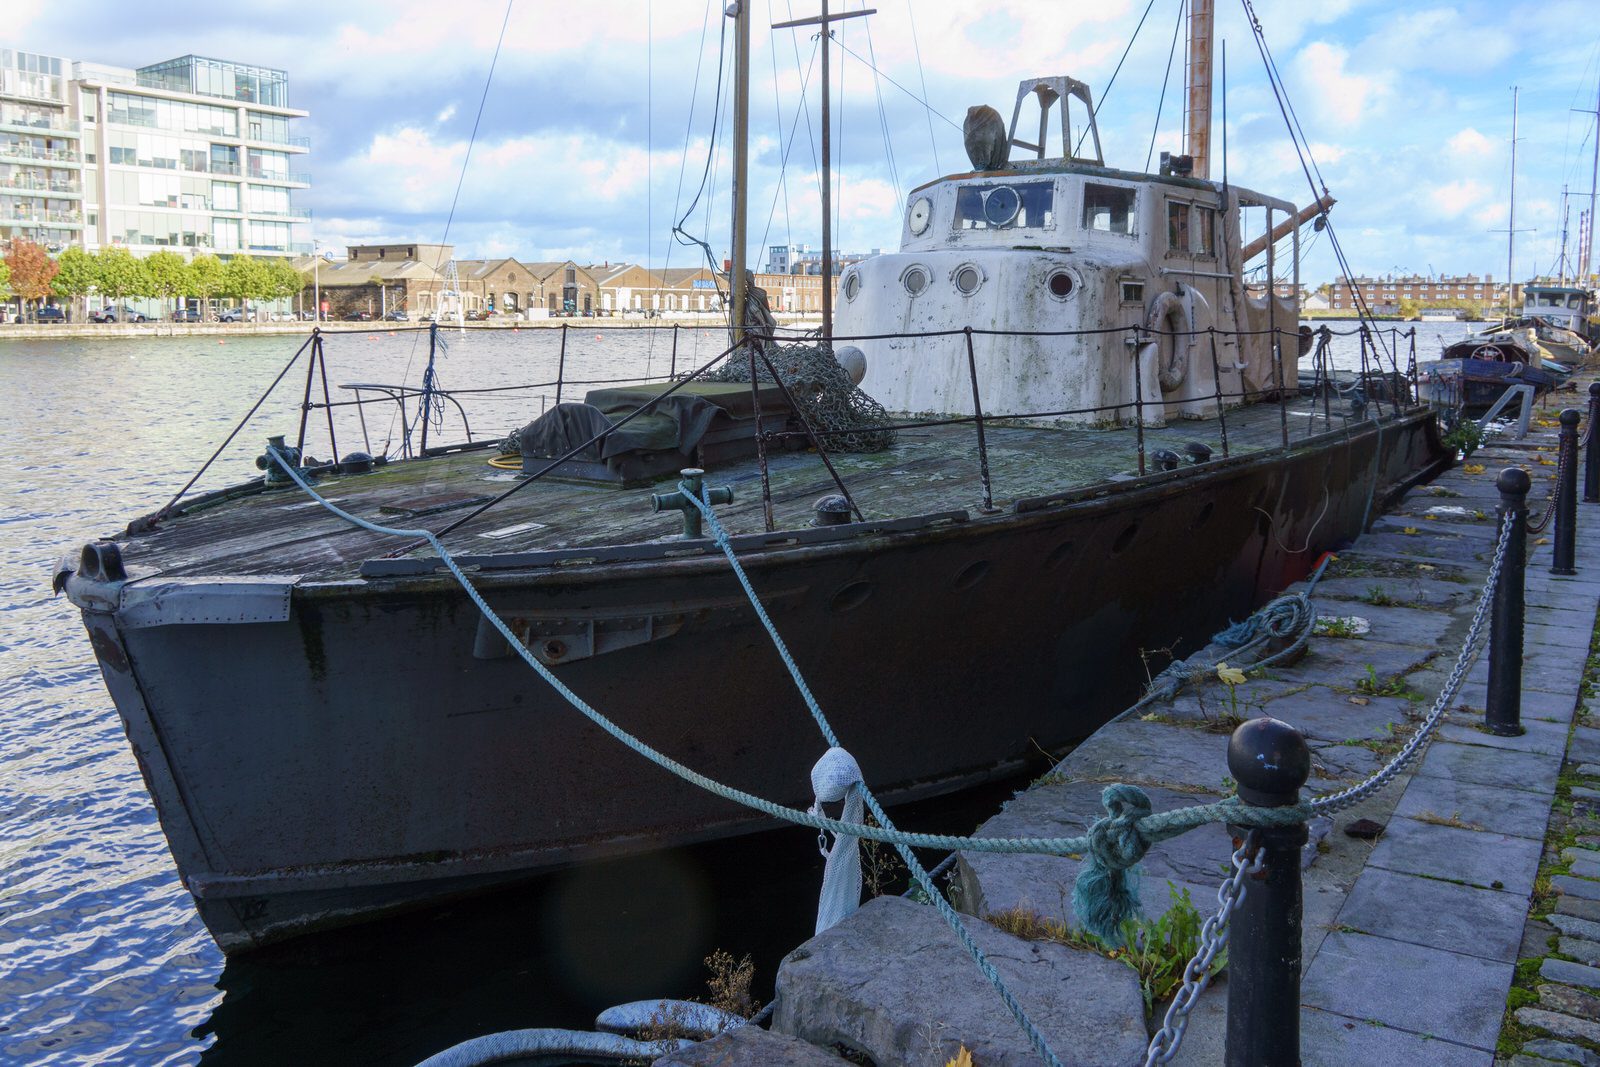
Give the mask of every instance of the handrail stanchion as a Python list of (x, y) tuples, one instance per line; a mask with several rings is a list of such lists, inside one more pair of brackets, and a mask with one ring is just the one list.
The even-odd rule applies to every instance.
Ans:
[(311, 395), (318, 364), (322, 357), (322, 339), (320, 327), (313, 329), (311, 352), (301, 409), (301, 416), (297, 436), (296, 451), (303, 456), (309, 415), (312, 409)]
[(762, 489), (764, 527), (767, 532), (775, 530), (771, 488), (766, 446), (766, 433), (762, 425), (762, 413), (759, 395), (759, 379), (756, 360), (756, 343), (748, 335), (744, 335), (741, 343), (746, 352), (751, 385), (752, 413), (755, 425), (755, 437)]
[[(1281, 423), (1282, 446), (1286, 451), (1290, 445), (1287, 411), (1287, 401), (1280, 330), (1273, 326), (1271, 346), (1274, 356), (1275, 372)], [(1275, 306), (1276, 300), (1269, 285), (1268, 294), (1269, 306)]]
[(963, 329), (969, 366), (969, 379), (971, 387), (979, 451), (980, 471), (983, 487), (983, 497), (982, 512), (992, 514), (999, 510), (993, 505), (991, 478), (987, 454), (985, 428), (976, 373), (976, 366), (972, 332), (972, 328), (968, 326)]
[[(1303, 889), (1300, 858), (1309, 835), (1304, 821), (1283, 826), (1256, 828), (1258, 873), (1248, 879), (1230, 924), (1225, 1067), (1259, 1067), (1263, 1065), (1299, 1065), (1300, 1056)], [(1241, 801), (1260, 807), (1294, 806), (1311, 770), (1310, 750), (1300, 732), (1286, 722), (1259, 716), (1234, 730), (1228, 746), (1228, 765)], [(1230, 832), (1242, 842), (1252, 830), (1230, 825)]]
[(1517, 736), (1524, 733), (1520, 718), (1526, 552), (1527, 496), (1531, 483), (1530, 475), (1520, 468), (1510, 467), (1502, 471), (1497, 481), (1501, 502), (1497, 511), (1502, 536), (1508, 538), (1491, 608), (1491, 623), (1485, 725), (1491, 733), (1500, 736)]
[(560, 348), (559, 353), (556, 386), (555, 403), (559, 406), (562, 402), (562, 396), (569, 324), (564, 322), (561, 326)]
[(1213, 365), (1213, 370), (1222, 456), (1225, 459), (1229, 457), (1229, 445), (1224, 397), (1220, 373), (1220, 365), (1217, 350), (1215, 325), (1208, 328), (1210, 337), (1211, 360)]
[(679, 325), (674, 323), (672, 327), (671, 358), (670, 356), (669, 378), (676, 379), (676, 365), (678, 349), (679, 329)]
[(327, 374), (325, 357), (315, 361), (318, 366), (324, 400), (324, 406), (330, 439), (330, 450), (333, 454), (330, 458), (336, 462), (339, 458), (333, 415), (333, 406)]
[(1142, 365), (1140, 331), (1138, 327), (1131, 328), (1133, 337), (1135, 392), (1135, 421), (1138, 465), (1138, 474), (1143, 477), (1146, 473), (1146, 460), (1143, 410)]
[(437, 350), (437, 322), (429, 323), (429, 346), (427, 367), (424, 376), (424, 387), (420, 400), (421, 420), (420, 443), (420, 454), (426, 455), (428, 444), (428, 435), (429, 417), (432, 405), (433, 372)]
[(1600, 424), (1600, 380), (1589, 385), (1588, 418), (1586, 433), (1584, 484), (1583, 501), (1587, 503), (1600, 502), (1600, 433), (1596, 432), (1597, 424)]
[(1582, 415), (1577, 409), (1567, 408), (1560, 413), (1559, 446), (1554, 521), (1554, 557), (1550, 573), (1558, 575), (1575, 575), (1575, 546), (1577, 505), (1578, 426)]

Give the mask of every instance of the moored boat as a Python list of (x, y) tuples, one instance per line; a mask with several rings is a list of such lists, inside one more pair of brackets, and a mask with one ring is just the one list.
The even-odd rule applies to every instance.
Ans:
[[(835, 338), (858, 347), (867, 390), (900, 414), (873, 447), (823, 462), (836, 430), (807, 416), (816, 380), (756, 368), (800, 365), (783, 337), (736, 320), (733, 360), (753, 368), (743, 385), (682, 380), (594, 393), (529, 424), (516, 445), (526, 477), (509, 488), (491, 441), (435, 446), (381, 465), (357, 458), (318, 469), (320, 491), (369, 522), (434, 529), (523, 648), (627, 731), (713, 779), (790, 804), (809, 800), (809, 769), (824, 747), (733, 573), (694, 521), (654, 514), (640, 485), (680, 467), (702, 467), (758, 596), (879, 795), (890, 802), (962, 787), (1089, 734), (1137, 691), (1149, 649), (1190, 647), (1311, 569), (1320, 553), (1358, 534), (1386, 494), (1447, 461), (1431, 410), (1407, 397), (1334, 406), (1328, 390), (1299, 398), (1296, 309), (1243, 280), (1253, 242), (1277, 280), (1276, 244), (1320, 212), (1209, 180), (1202, 155), (1144, 175), (1075, 156), (1064, 113), (1088, 88), (1064, 77), (1025, 82), (1000, 156), (912, 193), (901, 250), (845, 272)], [(531, 672), (427, 547), (350, 526), (273, 475), (274, 464), (304, 459), (279, 441), (269, 446), (263, 478), (171, 506), (66, 556), (55, 578), (80, 610), (184, 879), (216, 941), (228, 952), (468, 891), (592, 857), (760, 828), (767, 820), (657, 770), (601, 732)], [(1061, 155), (1011, 162), (1024, 101), (1062, 106)], [(1252, 243), (1241, 234), (1241, 208), (1255, 205), (1267, 221)]]

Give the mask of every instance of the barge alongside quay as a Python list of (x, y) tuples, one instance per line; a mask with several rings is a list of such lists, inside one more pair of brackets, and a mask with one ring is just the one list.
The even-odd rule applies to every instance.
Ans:
[[(360, 460), (321, 469), (320, 492), (348, 512), (385, 525), (430, 525), (531, 654), (626, 730), (711, 778), (782, 802), (803, 804), (821, 741), (717, 546), (651, 513), (635, 474), (701, 463), (733, 502), (718, 511), (762, 601), (879, 795), (888, 803), (953, 789), (1016, 769), (1030, 752), (1087, 737), (1136, 691), (1144, 650), (1191, 645), (1308, 571), (1318, 555), (1358, 534), (1389, 492), (1447, 461), (1431, 410), (1387, 390), (1388, 403), (1349, 403), (1327, 384), (1310, 399), (1292, 399), (1302, 341), (1291, 305), (1246, 291), (1240, 209), (1264, 209), (1264, 255), (1314, 213), (1194, 175), (1119, 171), (1073, 153), (1067, 106), (1080, 100), (1098, 147), (1087, 87), (1059, 77), (1022, 83), (1006, 149), (1027, 99), (1061, 108), (1061, 156), (982, 166), (912, 193), (902, 250), (844, 275), (838, 327), (860, 335), (867, 386), (894, 409), (937, 414), (897, 420), (887, 449), (827, 456), (831, 433), (803, 415), (817, 384), (757, 370), (757, 359), (788, 367), (782, 338), (735, 323), (729, 362), (750, 367), (743, 389), (700, 389), (681, 379), (632, 390), (632, 411), (619, 417), (594, 393), (527, 428), (522, 479), (491, 463), (490, 441), (435, 447), (376, 467)], [(270, 477), (168, 507), (62, 559), (55, 581), (79, 608), (187, 886), (216, 941), (229, 952), (473, 890), (593, 857), (756, 829), (766, 820), (644, 766), (533, 677), (429, 550), (351, 527)], [(618, 444), (648, 419), (673, 421), (673, 440)], [(549, 471), (573, 459), (589, 463), (589, 480), (556, 479)], [(814, 502), (837, 490), (847, 522)], [(275, 444), (262, 466), (304, 458)], [(525, 451), (568, 432), (569, 449)]]

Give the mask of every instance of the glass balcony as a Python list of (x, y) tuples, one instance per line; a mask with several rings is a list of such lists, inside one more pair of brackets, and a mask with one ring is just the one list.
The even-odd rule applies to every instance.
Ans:
[(0, 159), (55, 162), (79, 166), (78, 152), (68, 149), (49, 149), (37, 148), (30, 144), (12, 141), (0, 141)]

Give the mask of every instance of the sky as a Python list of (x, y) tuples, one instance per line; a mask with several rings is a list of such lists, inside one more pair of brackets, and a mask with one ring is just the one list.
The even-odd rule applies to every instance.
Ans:
[[(295, 132), (311, 137), (312, 152), (293, 166), (314, 176), (296, 202), (314, 211), (313, 238), (339, 253), (348, 242), (453, 242), (459, 256), (696, 266), (704, 254), (671, 237), (678, 218), (722, 260), (729, 248), (731, 20), (722, 17), (723, 0), (509, 0), (470, 0), (154, 0), (150, 3), (8, 0), (2, 43), (27, 50), (136, 68), (190, 52), (287, 70), (291, 105), (311, 112)], [(1561, 242), (1563, 184), (1571, 188), (1569, 248), (1576, 248), (1578, 210), (1587, 206), (1595, 132), (1593, 114), (1600, 69), (1600, 29), (1590, 0), (1415, 2), (1384, 0), (1255, 0), (1257, 16), (1321, 175), (1335, 198), (1334, 231), (1355, 273), (1506, 273), (1513, 85), (1520, 87), (1514, 272), (1519, 279), (1554, 269)], [(1142, 171), (1149, 152), (1182, 150), (1182, 38), (1162, 97), (1181, 0), (834, 0), (833, 9), (878, 11), (837, 24), (833, 57), (836, 246), (849, 252), (895, 247), (908, 191), (941, 175), (968, 170), (959, 127), (969, 105), (989, 104), (1009, 118), (1021, 78), (1065, 73), (1092, 86), (1107, 164)], [(818, 41), (811, 30), (770, 30), (771, 23), (817, 14), (819, 0), (747, 0), (752, 4), (750, 257), (759, 266), (770, 243), (820, 244)], [(1227, 166), (1231, 182), (1304, 204), (1312, 198), (1240, 2), (1217, 0), (1217, 83), (1227, 49)], [(1309, 243), (1301, 278), (1314, 285), (1341, 272), (1325, 234)], [(712, 140), (719, 58), (725, 58), (721, 135)], [(1212, 176), (1218, 177), (1223, 94), (1216, 92)]]

